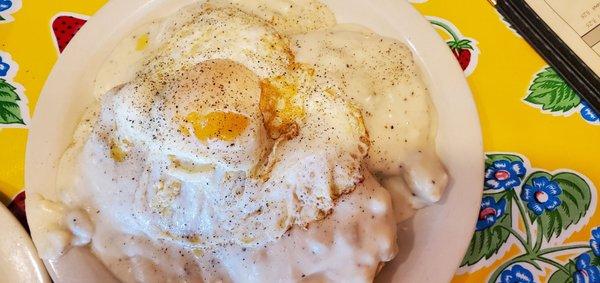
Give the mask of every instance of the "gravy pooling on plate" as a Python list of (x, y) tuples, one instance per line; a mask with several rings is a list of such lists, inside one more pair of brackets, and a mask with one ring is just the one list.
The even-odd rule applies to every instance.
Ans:
[(57, 180), (58, 200), (32, 196), (45, 213), (44, 235), (35, 235), (42, 257), (56, 260), (72, 246), (86, 246), (122, 281), (204, 281), (245, 282), (292, 281), (371, 282), (384, 262), (391, 260), (397, 252), (396, 222), (409, 216), (414, 208), (438, 201), (446, 185), (448, 177), (434, 150), (435, 112), (409, 49), (397, 40), (383, 37), (357, 25), (336, 24), (333, 14), (320, 1), (216, 1), (188, 6), (168, 18), (144, 25), (122, 41), (98, 73), (94, 93), (98, 100), (85, 115), (61, 161)]

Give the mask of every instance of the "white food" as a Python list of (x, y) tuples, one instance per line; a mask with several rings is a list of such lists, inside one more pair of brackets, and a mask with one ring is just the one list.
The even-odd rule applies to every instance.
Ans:
[(435, 129), (432, 117), (434, 110), (425, 85), (420, 76), (408, 47), (396, 40), (380, 36), (364, 28), (354, 25), (338, 25), (336, 27), (294, 36), (292, 45), (297, 60), (313, 66), (318, 73), (327, 75), (317, 76), (317, 86), (326, 89), (334, 89), (347, 99), (359, 105), (362, 111), (370, 137), (371, 143), (367, 165), (370, 170), (384, 179), (400, 175), (404, 176), (413, 194), (418, 197), (417, 202), (433, 203), (438, 201), (447, 183), (447, 177), (443, 166), (435, 153), (434, 141)]
[(397, 254), (396, 222), (409, 216), (413, 207), (438, 201), (448, 178), (434, 151), (434, 109), (408, 48), (401, 43), (354, 25), (337, 25), (331, 12), (319, 1), (213, 1), (186, 7), (165, 19), (141, 27), (120, 43), (98, 74), (94, 92), (99, 101), (88, 110), (60, 164), (57, 185), (60, 197), (50, 200), (38, 195), (31, 197), (48, 219), (38, 234), (33, 235), (44, 259), (57, 259), (73, 246), (88, 247), (117, 278), (125, 282), (148, 281), (268, 282), (279, 281), (371, 282), (383, 264)]

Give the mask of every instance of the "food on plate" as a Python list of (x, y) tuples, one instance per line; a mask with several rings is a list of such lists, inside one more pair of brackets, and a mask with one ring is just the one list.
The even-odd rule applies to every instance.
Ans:
[(392, 260), (397, 252), (396, 225), (415, 209), (439, 201), (448, 177), (435, 152), (435, 110), (409, 49), (399, 41), (381, 36), (359, 25), (338, 24), (327, 6), (315, 0), (287, 1), (218, 1), (188, 5), (169, 17), (142, 25), (118, 45), (99, 71), (93, 92), (98, 101), (88, 108), (58, 166), (56, 197), (31, 195), (37, 230), (32, 234), (44, 259), (58, 259), (73, 247), (88, 247), (117, 278), (125, 282), (148, 281), (268, 282), (273, 281), (372, 281), (385, 262)]

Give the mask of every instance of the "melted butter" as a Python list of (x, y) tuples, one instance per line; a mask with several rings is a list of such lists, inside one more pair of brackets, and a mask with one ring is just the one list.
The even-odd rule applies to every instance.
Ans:
[(145, 33), (138, 37), (136, 44), (135, 50), (138, 51), (143, 51), (148, 46), (149, 42), (149, 35), (146, 33)]
[(202, 115), (195, 112), (190, 113), (186, 118), (188, 122), (192, 124), (196, 138), (201, 141), (205, 141), (209, 139), (217, 139), (227, 141), (232, 141), (242, 134), (249, 124), (249, 119), (244, 115), (236, 113), (216, 111), (217, 112), (211, 112), (205, 115)]

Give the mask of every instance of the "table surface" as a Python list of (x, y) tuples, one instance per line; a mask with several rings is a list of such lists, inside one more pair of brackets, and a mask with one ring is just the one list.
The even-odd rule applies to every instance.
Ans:
[[(433, 25), (447, 42), (463, 68), (473, 91), (481, 122), (486, 156), (484, 195), (474, 237), (453, 282), (515, 282), (519, 278), (525, 282), (600, 282), (600, 212), (596, 212), (598, 192), (594, 184), (600, 184), (600, 119), (528, 45), (501, 17), (486, 0), (413, 0), (413, 4)], [(24, 223), (24, 159), (28, 128), (39, 94), (52, 67), (70, 37), (106, 0), (76, 0), (42, 1), (0, 0), (0, 198)]]

